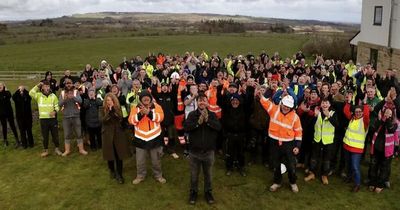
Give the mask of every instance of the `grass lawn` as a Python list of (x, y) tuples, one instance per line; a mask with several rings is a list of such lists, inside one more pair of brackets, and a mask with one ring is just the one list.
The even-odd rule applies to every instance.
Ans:
[(72, 40), (63, 40), (31, 43), (27, 44), (9, 44), (0, 46), (0, 71), (18, 71), (22, 70), (26, 71), (30, 70), (34, 71), (61, 70), (70, 69), (74, 71), (81, 71), (88, 62), (95, 67), (99, 65), (101, 60), (105, 59), (115, 66), (122, 62), (124, 57), (130, 58), (137, 55), (146, 56), (150, 51), (155, 53), (162, 52), (173, 55), (178, 54), (183, 55), (186, 51), (200, 53), (204, 49), (210, 56), (214, 52), (218, 52), (221, 56), (225, 56), (229, 53), (242, 54), (246, 54), (251, 51), (257, 56), (262, 50), (266, 50), (270, 55), (277, 51), (281, 53), (284, 57), (289, 56), (298, 51), (307, 40), (306, 35), (282, 34), (269, 34), (265, 35), (258, 35), (248, 36), (232, 35), (216, 36), (200, 35), (140, 37), (116, 37), (92, 39)]
[[(201, 182), (198, 203), (193, 207), (188, 205), (189, 169), (187, 160), (182, 158), (174, 160), (169, 156), (163, 156), (162, 167), (167, 183), (163, 185), (157, 183), (151, 176), (150, 167), (146, 181), (136, 186), (129, 184), (136, 174), (135, 158), (131, 158), (124, 162), (124, 175), (126, 182), (123, 186), (110, 179), (106, 163), (102, 160), (101, 151), (89, 152), (89, 156), (79, 156), (75, 147), (71, 156), (64, 158), (52, 155), (47, 158), (40, 158), (42, 146), (38, 121), (34, 119), (34, 136), (36, 147), (26, 150), (0, 147), (0, 209), (207, 209), (318, 209), (400, 209), (399, 197), (400, 193), (400, 164), (398, 160), (393, 161), (391, 178), (392, 188), (378, 195), (367, 191), (366, 186), (357, 194), (349, 192), (351, 185), (346, 184), (336, 176), (330, 177), (328, 186), (323, 186), (318, 180), (307, 184), (303, 180), (304, 174), (298, 171), (298, 184), (301, 191), (296, 195), (290, 191), (286, 174), (284, 178), (284, 187), (274, 194), (267, 190), (272, 181), (272, 172), (259, 164), (248, 167), (248, 176), (244, 178), (235, 173), (230, 177), (226, 177), (222, 158), (218, 157), (214, 167), (213, 185), (216, 204), (210, 207), (204, 201)], [(270, 54), (277, 50), (284, 56), (289, 56), (300, 48), (306, 39), (302, 36), (290, 35), (271, 35), (252, 37), (244, 37), (230, 36), (186, 36), (107, 38), (82, 40), (52, 41), (27, 44), (13, 44), (0, 46), (0, 71), (23, 70), (62, 70), (66, 68), (73, 70), (81, 70), (86, 63), (97, 65), (101, 59), (106, 59), (115, 65), (125, 56), (144, 55), (151, 51), (155, 52), (162, 51), (170, 54), (205, 50), (210, 54), (216, 50), (222, 55), (231, 52), (244, 54), (250, 51), (257, 54), (264, 49)], [(38, 81), (11, 81), (6, 83), (13, 94), (18, 84), (25, 84), (30, 88)], [(366, 178), (367, 166), (363, 165), (363, 177)], [(13, 136), (9, 132), (9, 141), (14, 144)], [(63, 144), (62, 131), (60, 127), (61, 146)], [(53, 145), (50, 141), (50, 151), (53, 152)]]

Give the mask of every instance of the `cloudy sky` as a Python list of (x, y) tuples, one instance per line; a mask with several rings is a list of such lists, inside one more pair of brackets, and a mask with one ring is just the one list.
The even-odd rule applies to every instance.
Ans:
[(211, 13), (235, 15), (243, 15), (263, 17), (269, 17), (295, 19), (309, 19), (330, 21), (359, 23), (361, 19), (361, 10), (362, 0), (0, 0), (0, 20), (14, 20), (37, 19), (82, 13), (107, 11), (124, 12), (161, 12), (184, 13)]

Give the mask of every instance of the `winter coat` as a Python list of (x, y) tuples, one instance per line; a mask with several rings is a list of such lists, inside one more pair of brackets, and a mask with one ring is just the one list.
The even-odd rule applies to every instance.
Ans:
[(115, 160), (114, 152), (113, 147), (114, 146), (119, 158), (119, 159), (123, 160), (131, 156), (128, 138), (121, 125), (122, 118), (118, 117), (113, 108), (110, 112), (106, 113), (102, 120), (102, 144), (103, 158), (106, 160)]
[(12, 98), (14, 102), (15, 106), (16, 114), (17, 119), (22, 119), (27, 121), (32, 122), (32, 117), (31, 100), (32, 100), (27, 90), (24, 90), (22, 95), (18, 89), (13, 95)]
[(7, 117), (9, 117), (14, 118), (13, 111), (11, 104), (11, 95), (10, 91), (6, 90), (4, 90), (0, 92), (0, 118)]

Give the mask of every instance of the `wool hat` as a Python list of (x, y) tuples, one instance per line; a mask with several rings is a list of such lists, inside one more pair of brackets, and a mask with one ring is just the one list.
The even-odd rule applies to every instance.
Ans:
[(150, 92), (147, 90), (143, 90), (140, 94), (139, 96), (139, 100), (142, 101), (142, 98), (145, 97), (150, 97), (151, 101), (152, 100), (152, 96)]

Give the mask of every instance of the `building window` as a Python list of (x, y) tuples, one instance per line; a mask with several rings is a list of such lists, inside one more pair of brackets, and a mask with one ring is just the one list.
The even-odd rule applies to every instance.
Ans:
[(383, 8), (382, 6), (375, 6), (374, 15), (374, 24), (372, 25), (381, 26), (382, 24)]
[(370, 49), (370, 60), (371, 66), (375, 69), (377, 68), (378, 54), (378, 50), (376, 49)]

